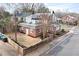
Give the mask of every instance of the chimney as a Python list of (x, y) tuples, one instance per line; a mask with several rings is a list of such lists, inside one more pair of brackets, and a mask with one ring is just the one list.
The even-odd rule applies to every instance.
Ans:
[(53, 14), (55, 14), (53, 10), (52, 13)]
[(56, 13), (54, 11), (51, 11), (52, 15), (52, 16)]

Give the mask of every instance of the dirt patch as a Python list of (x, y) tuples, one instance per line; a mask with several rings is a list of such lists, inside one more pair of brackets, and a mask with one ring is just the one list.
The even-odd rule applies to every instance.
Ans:
[[(17, 36), (17, 42), (21, 45), (27, 47), (27, 48), (37, 44), (41, 42), (42, 41), (39, 37), (35, 38), (29, 36), (25, 34), (19, 33), (18, 31)], [(15, 34), (13, 33), (7, 33), (6, 35), (12, 39), (15, 39)]]

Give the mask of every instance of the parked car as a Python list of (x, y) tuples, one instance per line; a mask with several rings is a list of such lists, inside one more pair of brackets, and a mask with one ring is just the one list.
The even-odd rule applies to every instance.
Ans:
[(7, 38), (4, 34), (0, 33), (0, 40), (5, 41), (3, 42), (7, 42)]

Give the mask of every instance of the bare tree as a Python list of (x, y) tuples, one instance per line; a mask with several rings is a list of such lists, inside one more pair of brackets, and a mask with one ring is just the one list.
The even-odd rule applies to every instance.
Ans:
[(17, 21), (18, 17), (17, 19), (16, 15), (12, 15), (14, 16), (14, 20), (15, 24), (14, 22), (15, 32), (15, 40), (17, 43), (17, 23), (18, 25)]
[[(15, 40), (18, 44), (17, 32), (18, 20), (16, 13), (19, 11), (15, 10), (13, 15), (14, 17), (14, 21), (15, 33)], [(17, 50), (17, 55), (19, 55), (19, 46)]]
[(5, 23), (6, 25), (5, 17), (4, 12), (5, 14), (5, 8), (1, 6), (0, 9), (0, 28), (1, 28), (3, 33), (5, 33)]
[(77, 26), (79, 27), (79, 18), (78, 16)]
[(1, 15), (3, 20), (4, 17), (5, 7), (2, 7), (1, 5), (0, 10), (0, 17)]
[(51, 22), (50, 24), (51, 20), (51, 16), (48, 15), (48, 13), (44, 14), (43, 14), (40, 16), (42, 25), (42, 30), (43, 40), (46, 36), (47, 37), (50, 27)]
[(34, 13), (44, 13), (49, 12), (49, 9), (46, 7), (45, 6), (43, 3), (8, 3), (5, 5), (9, 6), (10, 9), (14, 8), (15, 9), (19, 8), (20, 10), (21, 8), (22, 12), (29, 12), (33, 13), (34, 10)]

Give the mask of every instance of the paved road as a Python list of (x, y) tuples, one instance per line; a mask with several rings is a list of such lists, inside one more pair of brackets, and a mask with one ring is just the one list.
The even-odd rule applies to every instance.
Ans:
[(0, 43), (0, 56), (15, 56), (16, 55), (16, 51), (15, 50), (10, 44), (2, 42), (1, 40)]
[(73, 35), (69, 36), (68, 38), (64, 37), (63, 39), (65, 40), (53, 48), (52, 46), (49, 50), (42, 54), (42, 55), (47, 56), (79, 56), (79, 28), (77, 27), (72, 29)]

